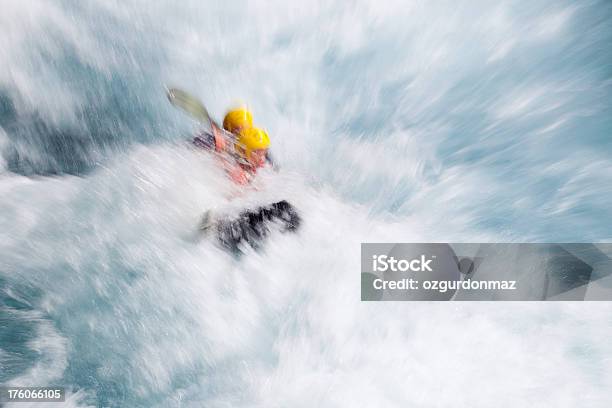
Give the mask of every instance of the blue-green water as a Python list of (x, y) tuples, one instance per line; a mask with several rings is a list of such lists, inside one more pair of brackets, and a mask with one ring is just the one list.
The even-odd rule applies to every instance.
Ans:
[[(359, 303), (359, 242), (434, 241), (609, 242), (612, 238), (612, 4), (606, 1), (428, 2), (369, 3), (219, 2), (23, 2), (7, 0), (0, 18), (0, 384), (29, 385), (61, 384), (69, 388), (71, 406), (450, 406), (608, 406), (612, 384), (609, 337), (612, 331), (609, 304), (381, 304)], [(183, 87), (200, 96), (217, 119), (235, 102), (248, 102), (258, 125), (267, 128), (281, 172), (262, 175), (266, 187), (252, 199), (287, 198), (299, 208), (306, 222), (296, 236), (272, 236), (264, 250), (236, 260), (208, 240), (196, 241), (192, 232), (203, 209), (227, 207), (225, 179), (209, 158), (191, 150), (186, 142), (198, 125), (166, 103), (164, 85)]]

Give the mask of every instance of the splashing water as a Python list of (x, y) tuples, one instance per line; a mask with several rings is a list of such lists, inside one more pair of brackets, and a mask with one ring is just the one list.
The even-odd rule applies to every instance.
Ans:
[[(612, 209), (612, 68), (612, 5), (605, 1), (443, 2), (389, 2), (383, 7), (373, 2), (180, 2), (58, 2), (6, 0), (0, 20), (0, 383), (24, 386), (67, 385), (69, 406), (470, 406), (609, 406), (612, 386), (612, 307), (606, 303), (512, 304), (360, 303), (359, 242), (490, 242), (602, 242), (611, 240)], [(197, 126), (165, 101), (164, 84), (182, 87), (200, 96), (217, 119), (236, 100), (246, 101), (271, 136), (281, 173), (262, 175), (266, 188), (249, 199), (254, 201), (289, 200), (300, 210), (305, 225), (296, 236), (272, 234), (262, 250), (236, 259), (209, 240), (194, 240), (194, 231), (203, 209), (225, 207), (226, 180), (210, 159), (185, 144)]]

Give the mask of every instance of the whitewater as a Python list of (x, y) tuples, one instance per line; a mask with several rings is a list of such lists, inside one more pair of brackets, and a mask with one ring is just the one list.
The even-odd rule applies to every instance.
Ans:
[[(82, 1), (2, 0), (0, 6), (0, 384), (14, 386), (65, 385), (67, 407), (447, 407), (609, 407), (612, 400), (612, 304), (605, 302), (464, 302), (360, 302), (360, 242), (612, 242), (612, 4), (605, 1), (436, 1), (342, 2)], [(178, 86), (198, 96), (217, 120), (235, 103), (248, 103), (257, 124), (267, 129), (280, 171), (261, 174), (262, 189), (230, 203), (231, 187), (212, 159), (191, 147), (190, 140), (199, 125), (167, 102), (164, 86)], [(262, 249), (236, 257), (195, 232), (202, 211), (212, 208), (228, 211), (286, 199), (299, 210), (304, 223), (297, 234), (272, 233)]]

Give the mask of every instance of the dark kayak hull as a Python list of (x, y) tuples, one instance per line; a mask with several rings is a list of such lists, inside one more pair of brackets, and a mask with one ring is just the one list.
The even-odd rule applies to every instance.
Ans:
[(284, 200), (253, 210), (244, 211), (237, 218), (219, 221), (217, 224), (217, 230), (218, 238), (222, 246), (233, 252), (241, 252), (241, 247), (247, 245), (256, 249), (260, 248), (268, 235), (273, 228), (280, 229), (281, 232), (294, 232), (298, 230), (302, 221), (296, 209), (291, 204)]

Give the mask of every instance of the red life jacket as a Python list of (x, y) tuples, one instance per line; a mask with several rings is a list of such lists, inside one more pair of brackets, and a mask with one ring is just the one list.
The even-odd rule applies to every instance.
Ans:
[(241, 165), (233, 160), (228, 158), (233, 152), (229, 151), (229, 147), (225, 137), (220, 129), (213, 127), (212, 133), (204, 132), (196, 136), (193, 142), (197, 147), (209, 150), (213, 150), (221, 155), (219, 157), (224, 168), (231, 180), (240, 185), (247, 185), (251, 180), (253, 173), (245, 168)]

